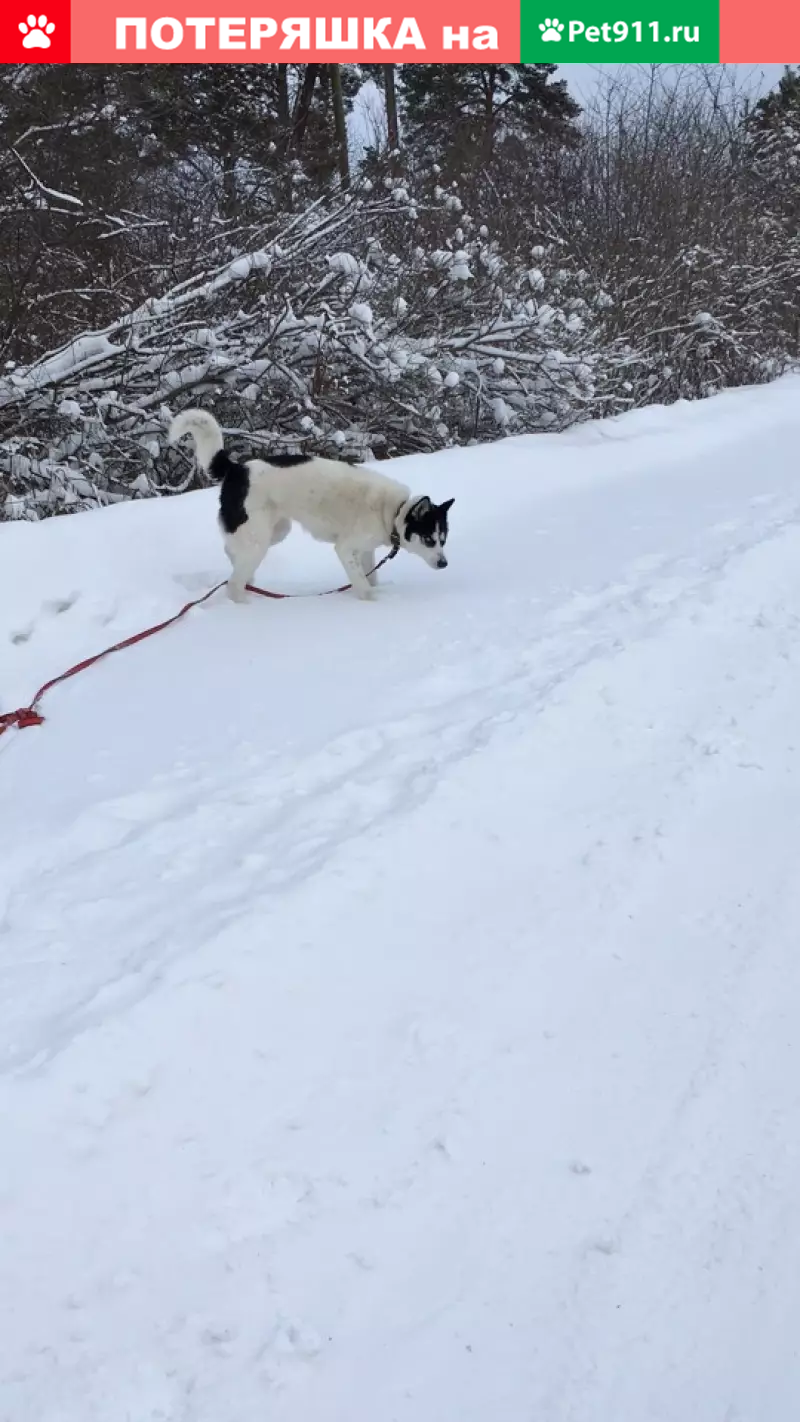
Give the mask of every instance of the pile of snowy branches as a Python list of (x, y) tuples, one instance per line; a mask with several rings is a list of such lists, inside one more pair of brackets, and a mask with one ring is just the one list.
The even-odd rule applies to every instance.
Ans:
[(455, 185), (445, 192), (433, 171), (417, 195), (397, 176), (319, 201), (281, 229), (251, 233), (253, 244), (225, 264), (146, 301), (102, 330), (86, 332), (35, 363), (6, 370), (0, 381), (0, 517), (33, 518), (131, 497), (184, 490), (199, 481), (190, 452), (167, 450), (164, 436), (171, 414), (192, 403), (214, 411), (234, 445), (265, 453), (307, 450), (358, 461), (494, 438), (501, 434), (557, 428), (596, 412), (594, 327), (609, 299), (582, 271), (568, 265), (558, 242), (544, 242), (509, 259), (463, 209)]
[[(266, 185), (271, 200), (210, 218), (179, 163), (152, 210), (111, 218), (23, 174), (15, 201), (35, 208), (40, 240), (34, 287), (20, 287), (11, 310), (32, 309), (27, 342), (5, 349), (28, 363), (8, 362), (0, 373), (0, 519), (41, 517), (127, 498), (181, 491), (202, 482), (190, 453), (164, 444), (170, 417), (193, 403), (215, 412), (233, 448), (263, 453), (309, 451), (360, 461), (551, 429), (658, 401), (700, 398), (727, 387), (771, 379), (796, 360), (800, 346), (800, 120), (780, 112), (759, 124), (701, 91), (659, 88), (617, 88), (602, 114), (586, 120), (580, 145), (497, 143), (491, 163), (465, 169), (455, 183), (428, 153), (377, 152), (363, 162), (352, 188), (310, 189), (295, 158), (283, 161), (284, 187)], [(63, 286), (75, 253), (86, 248), (79, 287)], [(106, 263), (93, 268), (88, 231), (98, 231)], [(71, 334), (61, 347), (33, 359), (59, 328)]]

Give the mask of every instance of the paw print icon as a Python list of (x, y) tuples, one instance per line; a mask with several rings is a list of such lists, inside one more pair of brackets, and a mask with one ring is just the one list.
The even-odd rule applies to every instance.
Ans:
[(26, 21), (19, 21), (19, 29), (23, 36), (22, 43), (23, 48), (28, 49), (40, 48), (49, 49), (51, 45), (51, 37), (56, 27), (53, 22), (49, 22), (47, 15), (41, 14), (37, 17), (33, 14), (29, 14)]
[(563, 23), (556, 18), (551, 19), (547, 18), (538, 25), (541, 32), (541, 38), (543, 42), (560, 41), (565, 27)]

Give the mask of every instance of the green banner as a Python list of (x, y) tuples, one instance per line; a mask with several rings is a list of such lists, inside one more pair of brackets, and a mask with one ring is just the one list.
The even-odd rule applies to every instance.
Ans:
[(639, 63), (719, 63), (719, 0), (645, 0), (638, 4), (633, 0), (558, 0), (565, 7), (560, 9), (548, 0), (521, 0), (521, 61), (528, 63)]

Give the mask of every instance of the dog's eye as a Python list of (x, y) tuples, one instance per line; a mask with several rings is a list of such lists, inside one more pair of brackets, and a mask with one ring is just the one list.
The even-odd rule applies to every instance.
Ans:
[(426, 545), (430, 547), (433, 547), (435, 543), (435, 539), (431, 536), (424, 536), (423, 540)]

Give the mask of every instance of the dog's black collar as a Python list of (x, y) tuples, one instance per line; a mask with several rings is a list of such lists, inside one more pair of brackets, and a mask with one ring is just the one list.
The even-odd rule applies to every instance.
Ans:
[(398, 521), (407, 501), (404, 501), (399, 507), (393, 521), (392, 530), (390, 540), (391, 550), (388, 556), (389, 559), (394, 558), (400, 550), (401, 542), (401, 536), (397, 529), (397, 521)]

